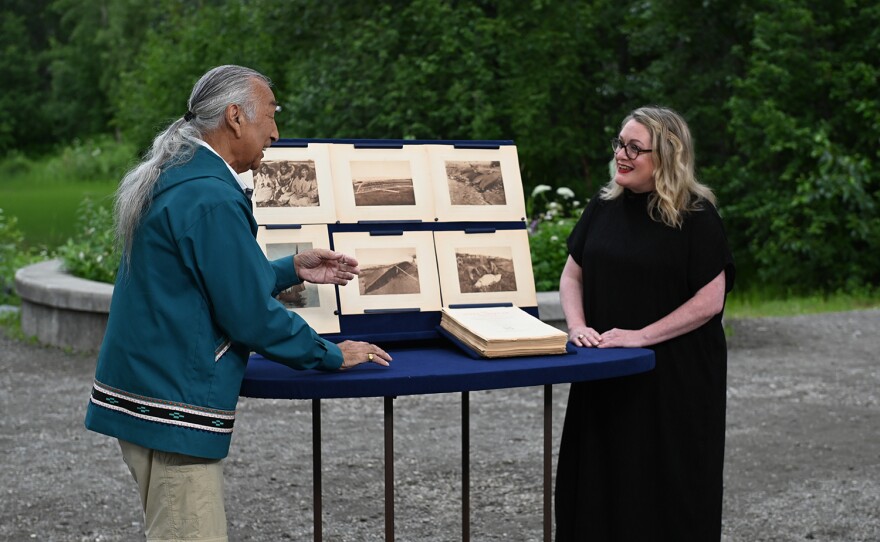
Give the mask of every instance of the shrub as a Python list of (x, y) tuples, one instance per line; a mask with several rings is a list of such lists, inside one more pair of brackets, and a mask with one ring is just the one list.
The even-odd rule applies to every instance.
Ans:
[(568, 256), (566, 240), (582, 212), (584, 205), (576, 199), (573, 191), (565, 187), (560, 187), (554, 191), (549, 185), (538, 185), (532, 192), (527, 205), (531, 221), (529, 228), (532, 265), (537, 292), (558, 290), (559, 278)]
[(120, 255), (116, 248), (113, 217), (111, 210), (104, 206), (96, 205), (86, 198), (81, 205), (79, 210), (77, 235), (58, 248), (58, 255), (63, 261), (66, 270), (75, 276), (86, 279), (114, 284), (120, 259)]
[(20, 305), (20, 299), (15, 291), (14, 282), (15, 273), (18, 269), (47, 257), (46, 251), (38, 251), (34, 249), (21, 249), (24, 245), (24, 236), (17, 226), (17, 218), (13, 216), (7, 216), (0, 208), (0, 305)]

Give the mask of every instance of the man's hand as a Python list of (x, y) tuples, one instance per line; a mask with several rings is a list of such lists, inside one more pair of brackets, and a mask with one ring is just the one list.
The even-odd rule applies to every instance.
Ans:
[(357, 260), (342, 253), (324, 249), (310, 249), (294, 256), (294, 266), (297, 274), (302, 280), (318, 284), (330, 284), (345, 285), (356, 276), (360, 274)]
[(343, 355), (343, 362), (342, 369), (347, 369), (368, 362), (374, 363), (385, 367), (389, 366), (392, 359), (388, 353), (379, 347), (369, 343), (358, 341), (347, 340), (340, 343), (338, 345)]

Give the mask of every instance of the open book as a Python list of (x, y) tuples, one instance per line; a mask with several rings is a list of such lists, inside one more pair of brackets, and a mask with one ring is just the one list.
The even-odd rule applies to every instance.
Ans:
[(556, 354), (565, 354), (568, 337), (566, 333), (545, 323), (515, 306), (503, 306), (501, 307), (455, 308), (442, 308), (440, 326), (449, 333), (481, 356), (487, 358)]

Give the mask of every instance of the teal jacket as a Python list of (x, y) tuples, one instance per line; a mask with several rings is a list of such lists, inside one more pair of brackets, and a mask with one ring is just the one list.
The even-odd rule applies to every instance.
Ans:
[(112, 297), (108, 326), (98, 358), (95, 381), (85, 420), (86, 428), (149, 448), (207, 458), (223, 458), (228, 454), (238, 396), (250, 351), (298, 369), (338, 370), (342, 363), (340, 348), (320, 337), (297, 315), (289, 311), (273, 296), (298, 282), (292, 256), (269, 262), (255, 240), (257, 228), (248, 199), (221, 158), (200, 146), (189, 161), (162, 171), (150, 206), (134, 236), (130, 254), (130, 266), (121, 265)]

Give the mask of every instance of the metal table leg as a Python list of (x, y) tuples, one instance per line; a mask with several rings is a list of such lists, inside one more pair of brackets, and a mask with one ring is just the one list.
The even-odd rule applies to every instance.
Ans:
[(462, 394), (461, 408), (462, 440), (462, 538), (463, 542), (468, 542), (470, 539), (470, 497), (469, 493), (470, 485), (470, 468), (469, 449), (470, 445), (469, 426), (469, 392), (465, 391)]
[[(385, 542), (394, 542), (394, 462), (393, 439), (393, 397), (384, 397), (384, 438), (385, 460)], [(544, 442), (543, 533), (545, 542), (552, 542), (552, 385), (544, 385)], [(321, 455), (321, 408), (320, 399), (312, 399), (313, 462), (314, 540), (319, 542), (323, 541), (322, 524), (322, 478)], [(469, 391), (462, 393), (461, 415), (462, 431), (462, 540), (466, 542), (470, 541), (470, 470)]]
[(385, 460), (385, 538), (386, 542), (393, 542), (394, 538), (394, 463), (393, 440), (393, 403), (394, 397), (385, 396), (384, 399), (384, 438)]
[(321, 408), (320, 399), (312, 399), (312, 423), (313, 445), (313, 520), (314, 541), (318, 542), (322, 542), (323, 537), (322, 528), (322, 485), (321, 448)]
[(543, 524), (544, 542), (551, 542), (552, 538), (552, 437), (552, 384), (545, 384), (544, 389), (544, 457)]

